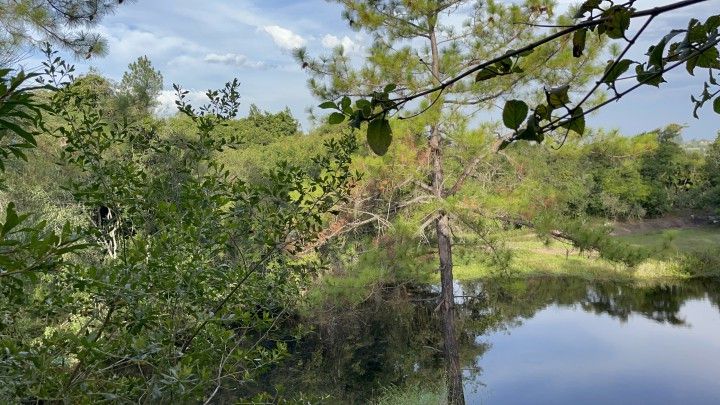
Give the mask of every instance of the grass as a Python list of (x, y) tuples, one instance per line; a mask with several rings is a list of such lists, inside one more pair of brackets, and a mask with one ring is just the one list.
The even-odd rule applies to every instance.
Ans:
[(662, 249), (665, 243), (669, 243), (670, 250), (678, 252), (698, 252), (720, 247), (720, 227), (703, 227), (699, 228), (673, 229), (648, 233), (629, 235), (617, 237), (633, 245), (655, 249)]
[(394, 387), (388, 388), (382, 397), (375, 403), (378, 405), (435, 405), (447, 403), (446, 398), (446, 392), (444, 388), (434, 387), (432, 384), (428, 386), (413, 385), (401, 389)]
[[(617, 237), (631, 245), (647, 248), (655, 252), (650, 259), (633, 268), (599, 258), (596, 254), (574, 250), (571, 245), (554, 240), (546, 244), (530, 233), (519, 234), (507, 241), (507, 245), (514, 253), (511, 275), (517, 277), (550, 276), (569, 276), (595, 280), (625, 280), (648, 281), (668, 279), (681, 279), (691, 277), (680, 269), (677, 260), (679, 254), (705, 252), (720, 249), (720, 228), (714, 227), (700, 228), (676, 229)], [(484, 263), (473, 262), (460, 262), (455, 265), (454, 275), (457, 280), (464, 280), (482, 278), (495, 277), (499, 274)], [(720, 269), (715, 269), (711, 275), (720, 275)]]
[[(517, 232), (504, 239), (507, 246), (513, 253), (511, 268), (507, 273), (501, 273), (471, 255), (464, 256), (459, 248), (454, 251), (454, 278), (459, 281), (507, 276), (517, 278), (528, 278), (542, 276), (571, 277), (593, 280), (621, 281), (649, 283), (687, 279), (696, 276), (720, 277), (720, 261), (713, 252), (720, 252), (720, 227), (697, 228), (677, 229), (617, 237), (629, 244), (650, 249), (655, 252), (652, 257), (637, 266), (633, 267), (603, 259), (593, 252), (579, 252), (569, 244), (554, 240), (546, 243), (530, 232)], [(439, 283), (439, 275), (434, 269), (437, 258), (426, 257), (418, 260), (426, 265), (421, 266), (408, 263), (409, 270), (398, 273), (398, 269), (388, 269), (376, 263), (367, 263), (356, 267), (344, 274), (328, 274), (317, 280), (316, 288), (311, 288), (307, 297), (311, 303), (326, 302), (329, 296), (333, 302), (360, 302), (368, 298), (381, 281), (396, 283)], [(697, 260), (680, 261), (684, 253), (693, 253)]]

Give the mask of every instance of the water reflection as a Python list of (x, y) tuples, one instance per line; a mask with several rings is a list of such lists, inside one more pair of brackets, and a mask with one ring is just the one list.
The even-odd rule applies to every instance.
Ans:
[[(460, 283), (457, 290), (457, 332), (468, 403), (674, 403), (682, 397), (685, 403), (720, 403), (720, 389), (714, 381), (720, 370), (720, 282), (708, 280), (642, 287), (621, 283), (589, 283), (582, 280), (552, 278)], [(331, 304), (315, 317), (315, 332), (294, 349), (296, 354), (288, 364), (270, 377), (272, 382), (282, 381), (287, 392), (303, 392), (329, 402), (364, 403), (378, 397), (386, 386), (443, 386), (443, 367), (441, 323), (437, 309), (437, 291), (430, 286), (399, 286), (386, 289), (353, 308)]]

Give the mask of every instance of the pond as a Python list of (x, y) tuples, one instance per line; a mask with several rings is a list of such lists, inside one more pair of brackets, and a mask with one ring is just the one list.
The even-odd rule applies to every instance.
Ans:
[(530, 318), (504, 332), (490, 333), (477, 338), (477, 342), (489, 345), (490, 349), (476, 359), (477, 366), (482, 367), (482, 374), (468, 381), (466, 388), (467, 403), (508, 404), (601, 404), (616, 403), (651, 404), (720, 404), (720, 313), (716, 294), (713, 299), (703, 292), (703, 286), (680, 286), (671, 287), (637, 288), (618, 287), (599, 290), (589, 285), (585, 297), (579, 296), (572, 302), (552, 303), (540, 309)]
[[(576, 279), (538, 278), (539, 279), (465, 282), (457, 285), (457, 334), (467, 403), (488, 404), (604, 404), (611, 403), (720, 404), (720, 281), (698, 280), (672, 284), (643, 286), (611, 282), (588, 282)], [(422, 398), (443, 398), (444, 368), (442, 352), (443, 343), (437, 311), (436, 289), (431, 286), (394, 286), (371, 296), (361, 304), (349, 308), (332, 302), (314, 317), (314, 331), (293, 349), (295, 353), (285, 366), (275, 371), (269, 382), (282, 385), (286, 394), (302, 392), (322, 403), (368, 403), (390, 395), (402, 398), (404, 391), (428, 391)]]

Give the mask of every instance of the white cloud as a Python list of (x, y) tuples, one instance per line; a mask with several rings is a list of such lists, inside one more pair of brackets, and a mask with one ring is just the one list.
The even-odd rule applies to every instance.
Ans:
[(341, 38), (341, 39), (331, 34), (327, 34), (322, 38), (321, 42), (323, 47), (332, 49), (342, 45), (343, 51), (345, 54), (354, 53), (360, 51), (361, 47), (353, 40), (346, 35)]
[[(165, 117), (172, 116), (178, 112), (176, 104), (177, 96), (175, 90), (163, 90), (156, 98), (158, 104), (155, 108), (154, 112), (156, 115)], [(186, 101), (195, 107), (205, 104), (209, 101), (204, 91), (190, 91), (186, 96)]]
[(269, 26), (263, 26), (261, 29), (271, 36), (276, 45), (284, 49), (291, 50), (304, 46), (306, 42), (300, 35), (296, 34), (290, 30), (276, 25), (271, 25)]
[(161, 34), (143, 30), (131, 28), (124, 24), (116, 24), (112, 26), (98, 26), (97, 30), (108, 40), (108, 44), (113, 56), (131, 60), (139, 56), (148, 55), (152, 57), (161, 58), (179, 51), (186, 52), (196, 52), (201, 51), (205, 48), (195, 41), (178, 36)]
[(265, 67), (264, 62), (260, 61), (252, 61), (248, 60), (247, 56), (240, 54), (231, 53), (221, 54), (212, 53), (205, 55), (204, 62), (238, 66), (250, 68), (261, 68)]

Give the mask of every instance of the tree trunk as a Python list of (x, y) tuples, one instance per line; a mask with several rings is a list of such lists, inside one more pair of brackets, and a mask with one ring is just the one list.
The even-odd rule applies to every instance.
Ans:
[(437, 228), (442, 294), (441, 310), (442, 320), (446, 374), (448, 404), (455, 405), (461, 405), (465, 403), (462, 379), (462, 371), (460, 367), (458, 342), (455, 332), (455, 323), (452, 263), (452, 245), (450, 237), (449, 216), (443, 211), (437, 221)]
[[(445, 211), (441, 211), (436, 222), (436, 230), (438, 241), (441, 283), (441, 300), (440, 307), (442, 319), (444, 350), (446, 373), (447, 399), (449, 405), (465, 405), (462, 379), (462, 371), (460, 367), (458, 343), (455, 330), (454, 295), (452, 253), (452, 244), (449, 217)], [(431, 125), (429, 144), (431, 151), (433, 186), (433, 191), (436, 197), (440, 199), (444, 198), (444, 179), (442, 155), (442, 141), (438, 123)], [(432, 57), (432, 74), (440, 81), (440, 68), (437, 41), (433, 25), (431, 25), (429, 35)]]

